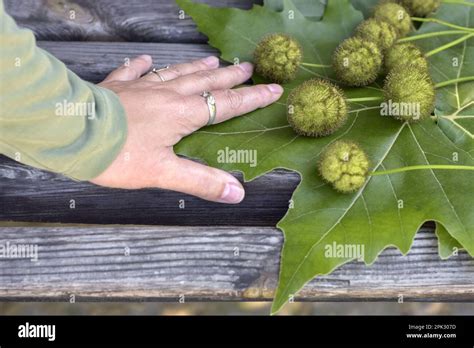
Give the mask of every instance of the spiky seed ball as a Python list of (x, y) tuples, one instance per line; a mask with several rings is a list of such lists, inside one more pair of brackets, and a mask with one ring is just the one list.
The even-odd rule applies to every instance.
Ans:
[(412, 15), (423, 17), (428, 15), (437, 10), (441, 4), (441, 0), (400, 0), (401, 5), (405, 7)]
[(365, 86), (375, 81), (381, 69), (383, 57), (381, 51), (375, 43), (363, 39), (359, 37), (352, 37), (342, 42), (333, 54), (333, 69), (340, 80), (344, 83), (350, 86)]
[(272, 34), (265, 37), (257, 46), (254, 53), (255, 70), (259, 74), (273, 82), (282, 83), (287, 82), (294, 79), (302, 58), (302, 50), (298, 42), (289, 36), (284, 34)]
[(331, 134), (344, 125), (347, 119), (347, 115), (348, 111), (343, 92), (336, 86), (327, 81), (319, 79), (313, 79), (305, 82), (293, 90), (290, 94), (287, 101), (287, 115), (289, 123), (296, 133), (300, 135), (317, 137), (324, 136)]
[(410, 65), (408, 66), (401, 66), (394, 69), (387, 75), (384, 86), (384, 92), (385, 102), (391, 106), (391, 116), (392, 116), (402, 121), (415, 122), (425, 119), (431, 115), (434, 110), (435, 104), (435, 89), (434, 84), (428, 72)]
[(361, 188), (364, 184), (368, 175), (370, 163), (368, 157), (365, 152), (360, 146), (353, 142), (340, 140), (328, 146), (321, 156), (319, 163), (319, 171), (324, 180), (330, 183), (337, 190), (343, 193), (351, 193)]
[(399, 37), (403, 37), (407, 35), (412, 29), (412, 23), (409, 15), (405, 9), (401, 6), (395, 3), (389, 2), (381, 3), (375, 7), (373, 17), (378, 20), (388, 22), (397, 29)]
[(384, 63), (386, 72), (390, 72), (393, 68), (400, 67), (411, 65), (417, 67), (422, 70), (428, 71), (429, 67), (428, 62), (426, 58), (419, 48), (415, 45), (410, 43), (401, 43), (395, 45), (389, 49), (385, 53), (385, 59)]
[(387, 22), (377, 20), (372, 18), (362, 22), (356, 29), (355, 35), (360, 37), (366, 40), (374, 42), (382, 50), (386, 50), (394, 44), (397, 39), (398, 35), (397, 29)]

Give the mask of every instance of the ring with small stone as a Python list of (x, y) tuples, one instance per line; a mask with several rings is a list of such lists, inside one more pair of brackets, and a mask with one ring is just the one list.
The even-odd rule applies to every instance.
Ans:
[(163, 83), (164, 82), (166, 81), (162, 76), (160, 73), (162, 71), (169, 69), (170, 66), (168, 64), (166, 67), (158, 69), (154, 68), (148, 73), (153, 73), (157, 75)]
[(201, 95), (206, 101), (209, 111), (209, 120), (207, 124), (208, 126), (213, 124), (215, 120), (217, 112), (216, 103), (216, 101), (214, 97), (211, 93), (211, 92), (206, 91), (201, 94)]

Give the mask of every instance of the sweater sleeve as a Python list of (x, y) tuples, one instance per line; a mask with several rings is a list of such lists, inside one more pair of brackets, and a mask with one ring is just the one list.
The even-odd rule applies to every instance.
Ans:
[(114, 161), (126, 140), (127, 126), (125, 112), (116, 94), (111, 91), (82, 80), (60, 61), (45, 51), (37, 47), (34, 35), (31, 31), (18, 28), (13, 19), (5, 13), (3, 0), (0, 0), (0, 153), (18, 161), (39, 168), (63, 174), (75, 180), (89, 180), (99, 175)]

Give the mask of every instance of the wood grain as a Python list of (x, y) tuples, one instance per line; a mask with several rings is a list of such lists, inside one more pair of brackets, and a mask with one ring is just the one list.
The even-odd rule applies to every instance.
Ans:
[[(26, 259), (10, 259), (0, 258), (0, 300), (54, 300), (67, 301), (72, 293), (78, 301), (139, 300), (162, 300), (177, 301), (182, 294), (187, 301), (271, 300), (277, 282), (279, 255), (283, 239), (280, 230), (268, 227), (180, 227), (146, 226), (134, 227), (112, 226), (83, 226), (79, 227), (57, 226), (39, 227), (0, 227), (0, 244), (37, 244), (39, 257), (37, 263)], [(349, 263), (327, 276), (320, 277), (310, 282), (301, 292), (298, 298), (302, 300), (323, 301), (378, 300), (397, 301), (401, 294), (405, 301), (474, 301), (474, 289), (472, 285), (474, 270), (474, 260), (463, 253), (444, 261), (440, 260), (437, 254), (437, 241), (431, 229), (422, 229), (418, 234), (410, 253), (404, 258), (397, 249), (387, 249), (371, 267), (358, 262)], [(129, 248), (129, 256), (125, 255), (125, 248)]]
[[(180, 20), (180, 10), (174, 0), (35, 0), (5, 0), (6, 11), (15, 19), (20, 26), (33, 30), (38, 40), (79, 41), (121, 41), (144, 42), (198, 42), (203, 43), (207, 41), (206, 37), (198, 32), (195, 25), (189, 15)], [(248, 10), (254, 3), (261, 5), (262, 1), (244, 0), (207, 0), (202, 2), (221, 7), (234, 7)]]
[(160, 67), (201, 58), (211, 55), (218, 55), (217, 51), (204, 44), (138, 43), (110, 42), (63, 42), (41, 41), (37, 44), (55, 56), (67, 65), (67, 67), (86, 80), (95, 83), (102, 81), (108, 73), (124, 64), (125, 60), (144, 54), (148, 54), (152, 56), (156, 67)]
[[(246, 189), (246, 198), (240, 205), (228, 205), (213, 203), (183, 194), (159, 189), (131, 190), (107, 189), (85, 182), (75, 182), (63, 176), (29, 167), (0, 156), (0, 184), (1, 188), (0, 201), (0, 220), (83, 223), (94, 224), (205, 225), (236, 225), (275, 226), (286, 212), (291, 195), (299, 181), (299, 176), (295, 173), (280, 171), (271, 173), (244, 185)], [(180, 200), (184, 200), (184, 210), (180, 206)], [(71, 209), (71, 199), (76, 207)], [(235, 175), (242, 181), (241, 175)]]

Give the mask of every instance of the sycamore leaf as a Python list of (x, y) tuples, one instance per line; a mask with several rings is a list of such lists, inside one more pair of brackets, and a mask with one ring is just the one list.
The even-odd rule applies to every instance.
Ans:
[(439, 254), (442, 259), (446, 259), (450, 257), (457, 252), (463, 249), (459, 242), (450, 235), (442, 225), (436, 224), (436, 235), (438, 239)]
[[(446, 87), (439, 90), (437, 97), (437, 106), (435, 112), (437, 124), (452, 142), (474, 156), (474, 83), (464, 83)], [(474, 46), (471, 39), (440, 54), (434, 55), (430, 59), (431, 74), (436, 81), (442, 81), (454, 79), (463, 76), (474, 76)], [(474, 20), (474, 12), (471, 7), (466, 7), (459, 4), (451, 4), (444, 7), (436, 14), (436, 18), (455, 23), (472, 28)], [(436, 230), (438, 235), (441, 258), (447, 258), (452, 254), (453, 248), (461, 249), (458, 241), (450, 236), (446, 230), (437, 224)], [(424, 51), (428, 52), (453, 40), (451, 36), (440, 36), (427, 40), (415, 41)], [(415, 34), (419, 34), (442, 31), (448, 29), (440, 24), (432, 23), (425, 23)], [(450, 162), (455, 165), (457, 161), (457, 150), (451, 155)]]
[[(242, 171), (246, 182), (277, 168), (285, 168), (299, 173), (302, 180), (292, 196), (293, 204), (278, 226), (284, 233), (285, 241), (282, 253), (279, 282), (272, 309), (275, 313), (313, 277), (332, 272), (335, 268), (360, 256), (366, 264), (371, 264), (386, 247), (393, 246), (405, 254), (409, 251), (418, 228), (427, 220), (437, 221), (441, 255), (448, 256), (448, 249), (456, 244), (474, 256), (474, 192), (472, 184), (474, 177), (473, 171), (456, 171), (426, 170), (371, 177), (357, 193), (346, 195), (337, 192), (321, 180), (317, 172), (318, 157), (325, 147), (339, 139), (350, 139), (359, 143), (371, 158), (373, 170), (382, 170), (414, 165), (437, 164), (453, 164), (474, 165), (473, 140), (459, 133), (460, 127), (451, 127), (441, 124), (451, 115), (467, 115), (471, 112), (473, 83), (440, 89), (437, 98), (437, 114), (435, 119), (429, 119), (417, 124), (407, 124), (380, 115), (379, 104), (352, 104), (347, 125), (331, 136), (317, 139), (297, 136), (287, 124), (285, 102), (289, 91), (303, 81), (316, 76), (323, 76), (334, 80), (332, 69), (309, 69), (302, 66), (295, 81), (285, 85), (285, 93), (280, 101), (270, 106), (225, 123), (202, 129), (178, 144), (175, 149), (180, 154), (203, 160), (213, 166), (228, 170)], [(321, 21), (306, 19), (291, 0), (283, 0), (283, 11), (277, 12), (268, 7), (255, 6), (249, 11), (234, 9), (217, 9), (187, 0), (177, 0), (178, 4), (195, 20), (200, 31), (209, 36), (209, 43), (221, 51), (222, 58), (230, 62), (251, 60), (256, 43), (268, 33), (285, 32), (296, 38), (303, 46), (305, 62), (328, 64), (335, 48), (363, 20), (363, 14), (354, 8), (349, 0), (329, 0)], [(430, 58), (434, 68), (445, 72), (450, 69), (448, 77), (473, 75), (473, 49), (471, 40)], [(444, 3), (435, 16), (472, 27), (474, 23), (468, 9)], [(220, 160), (219, 153), (226, 150), (257, 151), (257, 165)], [(330, 255), (332, 246), (358, 246), (364, 249), (363, 255)], [(344, 90), (348, 97), (381, 95), (376, 85), (369, 88)], [(427, 39), (422, 42), (424, 50), (439, 45), (439, 39)], [(446, 77), (439, 73), (433, 75), (435, 82), (446, 81)], [(469, 131), (472, 120), (466, 117), (461, 125)], [(455, 69), (451, 63), (453, 55), (459, 58), (459, 64)], [(421, 31), (431, 30), (429, 25), (422, 25)]]
[(351, 0), (352, 3), (354, 7), (355, 8), (363, 13), (365, 17), (366, 18), (370, 17), (372, 13), (372, 10), (377, 3), (381, 0)]
[[(319, 20), (323, 16), (327, 0), (293, 0), (294, 4), (299, 11), (300, 12), (305, 15), (306, 18), (314, 20)], [(275, 11), (282, 11), (284, 7), (283, 0), (264, 0), (264, 6)]]
[[(436, 112), (436, 119), (439, 126), (445, 134), (453, 143), (474, 155), (474, 149), (472, 145), (474, 140), (474, 83), (456, 84), (442, 88), (437, 95)], [(433, 55), (430, 59), (431, 74), (435, 81), (443, 81), (455, 79), (464, 76), (474, 76), (474, 39), (470, 39), (440, 54)], [(455, 23), (462, 26), (473, 27), (474, 23), (474, 11), (472, 6), (467, 7), (457, 4), (446, 5), (436, 14), (436, 18)], [(426, 40), (421, 40), (416, 43), (426, 52), (448, 43), (461, 36), (440, 36)], [(446, 30), (446, 27), (436, 23), (425, 23), (417, 32), (421, 34)]]

